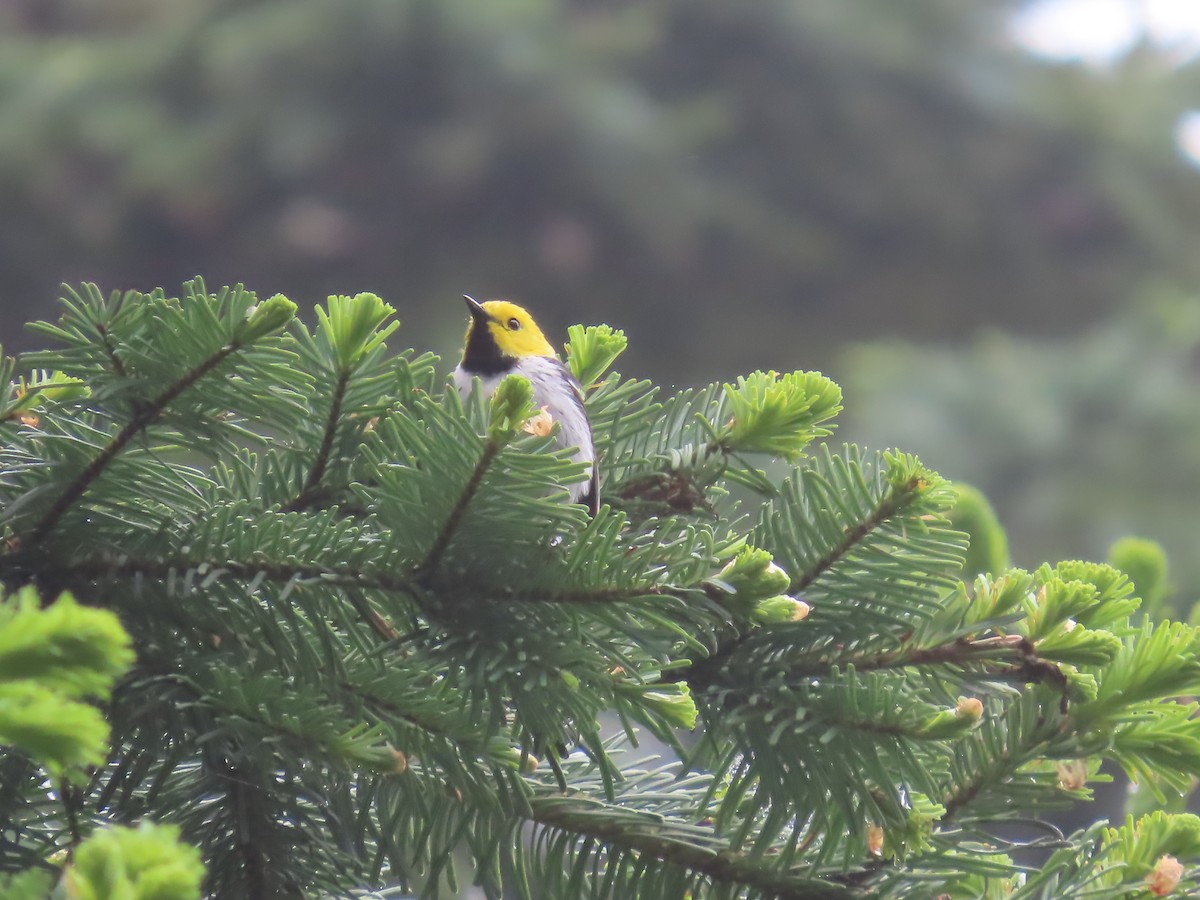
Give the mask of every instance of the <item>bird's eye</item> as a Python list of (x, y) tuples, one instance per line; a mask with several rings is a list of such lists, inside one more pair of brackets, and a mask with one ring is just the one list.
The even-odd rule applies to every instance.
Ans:
[(514, 317), (509, 319), (507, 323), (509, 330), (515, 331), (520, 329), (521, 325), (520, 321)]

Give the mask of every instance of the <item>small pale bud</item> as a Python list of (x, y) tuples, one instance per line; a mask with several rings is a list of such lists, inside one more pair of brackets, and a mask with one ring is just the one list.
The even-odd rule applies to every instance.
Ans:
[(525, 758), (524, 767), (524, 771), (531, 773), (536, 772), (540, 764), (540, 760), (536, 757), (532, 755), (527, 755)]
[(545, 437), (549, 436), (553, 429), (554, 423), (554, 418), (549, 412), (547, 406), (541, 406), (540, 411), (526, 421), (522, 427), (523, 432), (539, 437)]
[(982, 717), (984, 709), (982, 701), (977, 698), (969, 697), (959, 697), (955, 709), (955, 714), (958, 718), (973, 721), (979, 721)]
[(393, 766), (393, 772), (396, 774), (402, 774), (408, 770), (408, 760), (406, 754), (392, 747), (391, 751), (394, 759)]
[(933, 740), (959, 737), (979, 725), (984, 711), (983, 703), (978, 698), (960, 697), (953, 708), (944, 709), (931, 715), (923, 724), (921, 728), (922, 737)]
[(1170, 855), (1163, 855), (1158, 860), (1153, 870), (1146, 876), (1145, 880), (1150, 893), (1159, 897), (1166, 896), (1173, 892), (1181, 879), (1184, 872), (1184, 867), (1176, 858)]
[(698, 716), (698, 709), (688, 687), (684, 682), (667, 685), (661, 685), (642, 694), (641, 698), (644, 705), (674, 727), (681, 727), (690, 730), (695, 727)]
[(1064, 790), (1072, 791), (1081, 789), (1087, 785), (1088, 767), (1086, 760), (1071, 760), (1056, 763), (1056, 771), (1059, 787)]
[(580, 678), (573, 673), (566, 670), (561, 670), (559, 673), (560, 679), (572, 690), (577, 690), (581, 684)]
[(874, 824), (869, 824), (867, 830), (867, 845), (869, 853), (874, 856), (879, 857), (883, 855), (884, 832), (883, 828)]
[(763, 625), (796, 622), (800, 621), (807, 617), (811, 610), (810, 605), (805, 602), (786, 595), (779, 595), (758, 602), (751, 613), (751, 618), (756, 622)]

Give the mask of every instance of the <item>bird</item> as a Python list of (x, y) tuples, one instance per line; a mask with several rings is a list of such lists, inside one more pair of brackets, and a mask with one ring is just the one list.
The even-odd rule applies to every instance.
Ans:
[(479, 302), (464, 294), (470, 315), (461, 360), (453, 374), (454, 383), (464, 399), (473, 390), (473, 378), (480, 377), (484, 394), (489, 398), (506, 375), (517, 374), (528, 379), (532, 387), (535, 406), (559, 426), (556, 442), (560, 448), (574, 448), (573, 460), (587, 464), (589, 476), (586, 481), (568, 486), (570, 502), (584, 504), (593, 517), (599, 510), (599, 477), (591, 425), (584, 405), (582, 388), (568, 367), (561, 360), (528, 311), (510, 300), (496, 299)]

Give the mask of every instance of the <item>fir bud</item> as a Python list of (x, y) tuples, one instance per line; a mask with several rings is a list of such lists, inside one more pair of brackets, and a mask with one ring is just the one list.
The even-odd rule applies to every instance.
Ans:
[(775, 597), (789, 589), (791, 578), (781, 567), (774, 563), (772, 555), (767, 551), (747, 546), (717, 574), (714, 583), (743, 602), (751, 602)]
[(960, 737), (980, 725), (984, 709), (982, 702), (977, 698), (960, 697), (955, 707), (933, 714), (918, 728), (918, 733), (921, 738), (939, 740)]
[(546, 406), (542, 406), (539, 411), (527, 420), (521, 428), (526, 433), (538, 437), (546, 437), (550, 435), (553, 429), (555, 420)]
[(816, 372), (795, 372), (783, 375), (773, 372), (757, 372), (739, 379), (737, 385), (725, 384), (726, 401), (733, 415), (718, 437), (718, 445), (730, 452), (758, 452), (774, 454), (792, 460), (799, 458), (804, 448), (815, 438), (830, 434), (832, 429), (818, 426), (841, 410), (841, 389), (833, 382)]
[(234, 338), (237, 343), (242, 344), (252, 343), (287, 326), (294, 318), (297, 311), (296, 304), (281, 294), (276, 294), (267, 300), (248, 309), (246, 317), (236, 331)]
[(1082, 672), (1072, 664), (1060, 663), (1057, 668), (1065, 676), (1067, 684), (1066, 691), (1068, 700), (1075, 703), (1089, 702), (1096, 699), (1100, 688), (1094, 674)]
[(198, 900), (205, 871), (199, 850), (180, 841), (180, 830), (175, 826), (142, 822), (137, 828), (111, 827), (96, 831), (77, 848), (73, 864), (64, 874), (64, 883), (71, 900), (105, 900), (116, 897), (152, 897), (158, 900)]
[(568, 364), (578, 381), (586, 387), (599, 379), (626, 348), (628, 342), (623, 332), (606, 325), (586, 327), (576, 325), (570, 328), (568, 332), (569, 341), (566, 348)]
[(494, 392), (491, 399), (488, 432), (488, 439), (493, 442), (502, 446), (510, 442), (522, 428), (533, 412), (533, 389), (528, 379), (518, 375), (509, 375), (503, 379)]
[(883, 852), (885, 833), (882, 827), (872, 823), (867, 826), (867, 845), (868, 851), (872, 856), (881, 857)]
[(40, 407), (44, 401), (63, 402), (89, 397), (91, 393), (90, 388), (79, 379), (68, 376), (61, 372), (56, 371), (51, 373), (40, 372), (28, 381), (22, 378), (17, 388), (13, 402), (6, 409), (6, 417), (13, 418), (19, 413)]
[(1148, 891), (1155, 896), (1162, 897), (1171, 894), (1178, 885), (1184, 872), (1184, 866), (1172, 855), (1163, 855), (1158, 860), (1153, 870), (1145, 877)]
[(108, 698), (113, 682), (135, 661), (131, 641), (114, 612), (79, 605), (69, 593), (64, 593), (52, 604), (42, 607), (38, 592), (31, 586), (0, 602), (0, 680), (26, 683), (36, 681), (49, 689), (71, 697), (92, 696)]
[(402, 774), (406, 772), (408, 768), (408, 758), (402, 751), (392, 748), (391, 751), (393, 758), (393, 774)]
[(969, 697), (959, 697), (955, 709), (955, 714), (958, 718), (972, 722), (978, 722), (982, 717), (984, 709), (982, 701), (977, 698)]
[(670, 685), (658, 685), (654, 690), (643, 693), (640, 699), (643, 703), (673, 726), (690, 730), (695, 727), (698, 716), (698, 710), (687, 685), (682, 682)]
[(1086, 760), (1077, 759), (1075, 760), (1059, 761), (1055, 767), (1059, 787), (1066, 791), (1075, 791), (1083, 789), (1087, 785), (1088, 775), (1088, 764)]
[(755, 607), (751, 615), (752, 620), (763, 625), (788, 623), (801, 621), (807, 617), (811, 610), (810, 604), (786, 595), (779, 595), (759, 602)]
[(316, 310), (321, 333), (329, 343), (338, 370), (344, 372), (353, 370), (365, 355), (379, 347), (387, 337), (399, 327), (399, 321), (393, 321), (384, 328), (384, 322), (395, 313), (395, 309), (373, 293), (365, 292), (350, 297), (339, 295), (330, 296), (327, 301), (328, 311), (318, 306)]
[(964, 579), (972, 579), (980, 573), (997, 573), (1008, 569), (1011, 564), (1006, 533), (991, 505), (982, 492), (966, 484), (956, 483), (953, 487), (955, 502), (948, 515), (953, 526), (959, 530), (966, 532), (970, 537), (964, 568)]
[(1142, 600), (1141, 610), (1152, 616), (1156, 614), (1164, 598), (1171, 590), (1166, 553), (1160, 544), (1152, 540), (1134, 537), (1125, 537), (1113, 544), (1109, 551), (1109, 564), (1128, 576), (1134, 587), (1134, 591)]
[(497, 762), (509, 769), (527, 772), (535, 772), (542, 761), (524, 749), (506, 743), (500, 739), (493, 739), (489, 744), (489, 755), (493, 761)]
[(63, 402), (90, 397), (91, 389), (80, 380), (56, 371), (38, 381), (36, 385), (42, 399), (58, 402)]

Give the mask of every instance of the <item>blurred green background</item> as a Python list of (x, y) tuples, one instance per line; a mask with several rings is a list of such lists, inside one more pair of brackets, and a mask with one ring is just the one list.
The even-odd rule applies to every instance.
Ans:
[(334, 292), (376, 291), (399, 308), (407, 342), (453, 356), (465, 323), (459, 295), (509, 296), (531, 307), (554, 336), (576, 321), (624, 327), (632, 342), (621, 369), (674, 385), (729, 377), (754, 368), (821, 368), (848, 388), (842, 437), (915, 451), (942, 473), (980, 486), (1010, 529), (1017, 564), (1078, 555), (1102, 559), (1112, 539), (1132, 531), (1167, 545), (1180, 598), (1200, 597), (1200, 390), (1200, 168), (1199, 32), (1181, 31), (1194, 0), (772, 0), (127, 0), (5, 0), (0, 6), (0, 338), (9, 349), (31, 346), (20, 324), (54, 314), (59, 282), (97, 281), (103, 289), (174, 287), (198, 272), (212, 284), (241, 280), (264, 295), (281, 291), (306, 306)]

